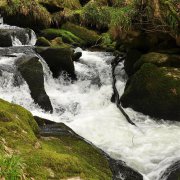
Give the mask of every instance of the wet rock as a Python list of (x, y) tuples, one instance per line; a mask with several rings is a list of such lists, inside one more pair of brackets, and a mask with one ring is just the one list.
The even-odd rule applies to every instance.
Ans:
[(7, 47), (12, 46), (12, 43), (11, 34), (8, 33), (4, 30), (0, 30), (0, 47)]
[(126, 165), (123, 161), (111, 159), (109, 160), (111, 171), (112, 169), (113, 175), (113, 180), (143, 180), (143, 176), (139, 173)]
[(180, 119), (180, 110), (179, 112), (180, 106), (180, 68), (166, 67), (158, 67), (152, 64), (145, 63), (128, 81), (123, 95), (121, 98), (121, 102), (124, 107), (130, 107), (137, 111), (153, 116), (153, 117), (179, 121)]
[(44, 59), (48, 65), (53, 74), (53, 77), (57, 78), (60, 74), (63, 71), (67, 72), (69, 76), (73, 79), (75, 79), (76, 78), (74, 66), (72, 58), (72, 52), (70, 48), (62, 45), (63, 46), (58, 47), (40, 48), (36, 48), (36, 50)]
[(75, 52), (72, 57), (73, 61), (78, 61), (82, 55), (82, 52)]
[(31, 92), (31, 95), (35, 102), (36, 103), (43, 109), (46, 111), (48, 111), (52, 112), (53, 110), (50, 100), (48, 96), (45, 91), (44, 86), (44, 76), (42, 64), (40, 62), (38, 57), (33, 57), (23, 56), (17, 60), (16, 64), (18, 67), (18, 69), (23, 77), (27, 83)]
[(140, 51), (134, 49), (130, 49), (127, 53), (126, 58), (124, 63), (124, 67), (127, 74), (130, 76), (134, 73), (134, 69), (133, 67), (136, 61), (138, 61), (142, 54)]
[(176, 161), (178, 162), (175, 162), (167, 168), (163, 174), (162, 175), (160, 179), (161, 179), (164, 180), (162, 179), (171, 180), (179, 180), (180, 178), (180, 161)]
[(18, 39), (18, 43), (23, 45), (27, 45), (29, 44), (32, 37), (32, 35), (33, 31), (31, 29), (15, 28), (8, 29), (8, 27), (6, 28), (0, 29), (0, 46), (3, 47), (8, 47), (13, 46), (16, 40), (17, 39)]

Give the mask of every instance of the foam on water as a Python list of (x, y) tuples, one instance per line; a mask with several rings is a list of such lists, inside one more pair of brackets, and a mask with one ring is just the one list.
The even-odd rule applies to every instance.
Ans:
[[(45, 74), (45, 89), (51, 100), (54, 110), (53, 114), (46, 113), (37, 106), (34, 103), (30, 95), (29, 89), (26, 83), (18, 87), (13, 86), (13, 74), (6, 72), (0, 77), (0, 97), (7, 100), (21, 105), (30, 110), (35, 115), (36, 115), (59, 122), (64, 122), (69, 126), (77, 133), (93, 143), (108, 153), (114, 158), (124, 160), (128, 165), (137, 170), (144, 175), (144, 179), (151, 180), (159, 179), (161, 174), (174, 160), (180, 158), (180, 124), (176, 123), (164, 122), (162, 121), (158, 123), (151, 118), (140, 113), (136, 112), (131, 109), (126, 109), (126, 111), (136, 124), (137, 124), (138, 128), (128, 123), (117, 107), (110, 101), (113, 91), (112, 86), (111, 61), (113, 57), (109, 54), (100, 52), (93, 52), (83, 51), (83, 55), (80, 60), (80, 62), (75, 62), (75, 67), (78, 80), (75, 82), (65, 80), (63, 75), (57, 79), (53, 79), (48, 67), (42, 58), (41, 60)], [(126, 77), (123, 68), (122, 62), (116, 69), (117, 81), (116, 85), (120, 94), (122, 94), (125, 85)], [(5, 62), (9, 63), (9, 59), (4, 59), (3, 63)]]
[[(24, 44), (21, 42), (15, 34), (15, 32), (11, 37), (12, 41), (12, 45), (15, 46), (25, 46), (23, 45), (30, 46), (34, 46), (36, 44), (36, 40), (37, 40), (35, 32), (31, 29), (29, 29), (30, 33), (25, 33), (26, 43)], [(12, 26), (5, 24), (3, 24), (3, 18), (0, 18), (0, 29), (9, 30), (22, 30), (24, 29), (16, 26)]]

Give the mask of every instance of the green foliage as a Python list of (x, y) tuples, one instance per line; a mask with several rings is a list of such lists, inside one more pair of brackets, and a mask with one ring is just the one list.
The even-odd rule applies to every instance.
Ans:
[(81, 18), (82, 22), (86, 24), (96, 26), (96, 28), (100, 29), (104, 27), (114, 28), (115, 27), (121, 28), (123, 30), (128, 30), (130, 29), (132, 25), (132, 21), (137, 12), (136, 11), (135, 6), (134, 4), (124, 5), (123, 6), (121, 5), (123, 1), (117, 1), (115, 2), (113, 7), (105, 6), (101, 6), (99, 5), (99, 1), (95, 2), (94, 1), (90, 1), (89, 3), (84, 6), (82, 11)]
[(10, 157), (6, 156), (2, 156), (2, 158), (0, 155), (0, 178), (4, 178), (8, 180), (20, 180), (22, 176), (23, 171), (23, 167), (20, 157), (16, 156), (12, 156)]
[(93, 26), (95, 25), (97, 29), (98, 28), (107, 27), (110, 22), (110, 12), (107, 6), (99, 6), (98, 2), (91, 2), (84, 6), (84, 7), (82, 11), (81, 17), (81, 21), (85, 24)]
[(51, 17), (48, 11), (35, 0), (36, 1), (32, 1), (28, 0), (29, 1), (21, 0), (12, 0), (12, 3), (9, 5), (8, 3), (6, 6), (2, 7), (3, 10), (6, 15), (15, 16), (19, 15), (18, 16), (22, 15), (29, 18), (30, 20), (30, 22), (37, 22), (42, 23), (45, 27), (49, 25), (51, 22)]
[(132, 26), (132, 21), (136, 13), (137, 13), (135, 8), (133, 7), (135, 6), (130, 5), (128, 6), (127, 6), (120, 8), (111, 8), (111, 21), (110, 26), (116, 27), (120, 27), (124, 30), (129, 30)]
[(180, 13), (178, 13), (178, 8), (176, 6), (174, 1), (170, 0), (163, 1), (161, 0), (162, 5), (162, 9), (166, 9), (166, 11), (162, 11), (163, 13), (163, 15), (165, 19), (165, 24), (166, 22), (169, 27), (170, 27), (170, 31), (174, 32), (176, 34), (180, 33), (179, 24), (180, 26)]

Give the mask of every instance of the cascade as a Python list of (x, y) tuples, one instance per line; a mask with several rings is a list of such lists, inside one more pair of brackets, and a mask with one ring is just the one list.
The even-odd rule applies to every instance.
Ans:
[[(36, 54), (33, 49), (36, 39), (35, 33), (31, 30), (14, 27), (2, 24), (0, 28), (8, 31), (13, 36), (12, 41), (14, 46), (20, 45), (23, 47), (0, 48), (0, 98), (21, 105), (31, 111), (35, 115), (59, 122), (63, 122), (70, 127), (77, 133), (103, 150), (113, 158), (125, 161), (127, 165), (133, 168), (142, 174), (145, 180), (164, 180), (167, 178), (162, 175), (171, 164), (180, 159), (180, 123), (164, 122), (163, 120), (158, 122), (151, 118), (129, 108), (124, 110), (138, 127), (134, 126), (126, 121), (125, 117), (111, 100), (113, 92), (112, 84), (113, 78), (111, 67), (111, 63), (114, 57), (110, 53), (84, 51), (79, 48), (75, 51), (82, 51), (82, 56), (79, 62), (75, 62), (75, 68), (77, 76), (77, 81), (72, 82), (62, 75), (56, 79), (53, 78), (48, 66), (40, 55)], [(18, 86), (14, 84), (15, 78), (14, 73), (16, 69), (15, 61), (23, 55), (31, 55), (34, 54), (39, 57), (43, 66), (45, 83), (45, 89), (51, 101), (54, 110), (53, 115), (44, 111), (37, 105), (31, 97), (29, 88), (26, 82), (22, 79)], [(116, 88), (120, 97), (124, 90), (127, 78), (124, 69), (123, 62), (119, 62), (115, 68)], [(24, 33), (20, 38), (19, 32)]]

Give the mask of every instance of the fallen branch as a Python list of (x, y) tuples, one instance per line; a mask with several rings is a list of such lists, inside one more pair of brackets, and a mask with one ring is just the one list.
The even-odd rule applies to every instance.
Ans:
[(116, 103), (117, 106), (126, 119), (129, 123), (136, 126), (136, 125), (130, 118), (126, 112), (125, 112), (120, 103), (120, 99), (118, 91), (116, 87), (116, 78), (114, 73), (115, 71), (115, 69), (119, 62), (122, 62), (126, 57), (127, 56), (119, 57), (121, 56), (116, 56), (112, 63), (111, 62), (112, 68), (113, 83), (113, 87), (114, 93), (111, 99), (112, 102)]

